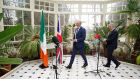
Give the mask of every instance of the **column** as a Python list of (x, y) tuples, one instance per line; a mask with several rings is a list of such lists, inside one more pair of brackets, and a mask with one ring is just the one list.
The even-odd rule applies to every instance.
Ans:
[(58, 12), (58, 7), (57, 3), (54, 3), (54, 7), (55, 17), (54, 15), (55, 19), (55, 27), (54, 25), (55, 29), (55, 33), (54, 33), (56, 36), (57, 32), (58, 20), (58, 14), (57, 16)]
[(102, 9), (103, 13), (101, 16), (102, 16), (101, 21), (102, 25), (104, 26), (105, 25), (106, 17), (107, 8), (107, 4), (104, 3), (103, 6), (103, 11)]
[(35, 0), (30, 0), (30, 4), (31, 14), (31, 25), (33, 29), (34, 27), (34, 12)]
[[(3, 22), (3, 18), (0, 22), (0, 32), (4, 30)], [(0, 0), (0, 13), (2, 13), (3, 0)]]

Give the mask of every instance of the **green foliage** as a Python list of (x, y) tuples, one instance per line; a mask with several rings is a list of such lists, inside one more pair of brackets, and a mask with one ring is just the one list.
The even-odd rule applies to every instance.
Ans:
[(2, 44), (14, 37), (16, 34), (22, 31), (23, 27), (23, 26), (19, 24), (17, 25), (12, 27), (12, 26), (1, 32), (0, 33), (0, 43)]
[(24, 40), (32, 40), (32, 38), (39, 32), (35, 29), (34, 29), (30, 26), (24, 26)]
[(24, 35), (25, 37), (23, 42), (21, 43), (20, 48), (20, 53), (22, 58), (34, 59), (34, 58), (38, 57), (39, 51), (39, 37), (38, 32), (37, 32), (30, 26), (26, 26), (28, 27), (25, 27), (24, 31)]
[(33, 58), (38, 57), (38, 53), (39, 49), (38, 44), (39, 46), (39, 42), (37, 40), (35, 41), (25, 41), (21, 43), (20, 48), (21, 57), (26, 58), (32, 59)]
[(96, 33), (100, 34), (102, 38), (107, 38), (107, 37), (109, 30), (107, 26), (103, 26), (98, 28)]
[(64, 26), (62, 33), (63, 39), (63, 41), (67, 42), (67, 38), (69, 37), (69, 24), (68, 26)]
[(140, 10), (139, 4), (139, 0), (127, 0), (128, 4), (127, 5), (127, 10), (131, 12), (131, 13), (136, 12), (138, 12), (139, 8)]
[(126, 31), (126, 34), (128, 34), (128, 36), (135, 39), (140, 38), (140, 33), (139, 35), (140, 31), (140, 26), (136, 24), (132, 24), (130, 25), (129, 25)]
[(121, 20), (116, 21), (116, 29), (118, 30), (119, 36), (120, 37), (126, 33), (125, 25), (126, 27), (125, 23), (126, 25), (126, 21), (123, 19)]
[[(0, 46), (2, 46), (9, 40), (15, 36), (15, 35), (23, 30), (23, 26), (19, 24), (15, 25), (17, 26), (12, 26), (1, 32), (0, 33)], [(18, 58), (6, 58), (2, 56), (0, 58), (0, 64), (18, 64), (22, 63), (22, 59)], [(0, 13), (0, 22), (3, 17), (3, 13)], [(0, 52), (4, 50), (7, 50), (7, 48), (0, 48)], [(0, 55), (1, 55), (1, 54), (0, 53)]]
[(22, 63), (22, 59), (20, 58), (10, 58), (0, 57), (0, 64), (21, 64)]
[(140, 55), (138, 55), (136, 59), (136, 64), (140, 65)]
[(140, 15), (140, 11), (139, 0), (127, 0), (127, 5), (125, 10), (117, 12), (118, 13), (124, 13), (129, 14), (129, 18), (132, 19), (132, 15), (135, 13), (137, 13), (137, 15)]
[(86, 43), (84, 43), (84, 51), (87, 55), (89, 52), (90, 48), (88, 44)]

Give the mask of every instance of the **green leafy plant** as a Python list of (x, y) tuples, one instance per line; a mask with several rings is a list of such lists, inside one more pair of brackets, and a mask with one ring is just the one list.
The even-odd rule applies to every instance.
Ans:
[[(122, 11), (118, 12), (119, 13), (124, 13), (128, 15), (127, 24), (128, 27), (126, 29), (126, 39), (127, 39), (126, 43), (133, 44), (134, 43), (133, 47), (130, 48), (133, 48), (133, 51), (131, 51), (132, 53), (131, 54), (132, 56), (134, 52), (135, 55), (135, 52), (140, 50), (140, 35), (139, 37), (140, 29), (139, 25), (140, 27), (140, 21), (139, 23), (140, 19), (139, 20), (140, 16), (140, 9), (139, 0), (127, 0), (127, 2), (126, 9)], [(131, 39), (135, 40), (133, 43), (129, 40), (133, 40)], [(135, 58), (131, 59), (134, 60), (135, 60)], [(137, 23), (138, 21), (138, 25)]]
[[(6, 47), (6, 42), (13, 38), (15, 35), (21, 31), (22, 31), (23, 27), (22, 25), (18, 24), (19, 25), (11, 26), (5, 30), (0, 32), (0, 43), (1, 41), (0, 46), (0, 71), (1, 73), (0, 74), (3, 74), (8, 72), (9, 70), (5, 68), (4, 67), (5, 64), (9, 65), (9, 69), (11, 66), (10, 64), (21, 64), (22, 63), (22, 59), (20, 58), (8, 58), (10, 57), (3, 55), (7, 53), (2, 51), (10, 49)], [(0, 22), (3, 17), (3, 13), (0, 13)]]
[(140, 33), (139, 35), (140, 31), (140, 26), (137, 24), (132, 24), (128, 26), (126, 32), (126, 34), (130, 37), (135, 39), (140, 38)]
[(0, 40), (1, 44), (5, 43), (7, 41), (12, 38), (18, 33), (22, 31), (23, 27), (23, 26), (19, 24), (15, 26), (11, 26), (5, 30), (1, 32), (0, 31), (0, 35), (1, 39)]
[[(2, 46), (6, 43), (6, 42), (12, 38), (18, 33), (21, 31), (22, 31), (23, 27), (23, 26), (19, 24), (15, 26), (12, 26), (1, 32), (0, 33), (0, 43), (1, 41), (0, 46)], [(18, 64), (22, 62), (20, 58), (20, 61), (18, 57), (17, 60), (18, 61), (13, 61), (12, 62), (12, 58), (6, 58), (0, 54), (1, 56), (0, 61), (1, 59), (0, 64), (3, 64), (5, 61), (5, 64), (10, 64), (8, 63), (12, 64), (10, 63), (14, 64), (17, 64), (18, 62)], [(3, 13), (0, 13), (0, 21), (3, 17)], [(8, 49), (6, 48), (1, 47), (0, 50), (0, 51)], [(7, 60), (11, 60), (11, 61), (7, 61)], [(13, 59), (15, 60), (17, 58)], [(1, 51), (0, 53), (2, 53)]]
[(33, 59), (38, 57), (39, 55), (39, 35), (37, 31), (30, 26), (28, 26), (24, 28), (24, 36), (25, 36), (23, 41), (22, 42), (20, 46), (20, 53), (22, 58), (29, 59)]
[(90, 48), (90, 46), (86, 43), (84, 43), (84, 50), (85, 54), (89, 54)]
[(126, 9), (122, 11), (117, 12), (120, 13), (125, 13), (129, 15), (129, 18), (131, 21), (134, 14), (139, 14), (140, 12), (139, 0), (127, 0), (127, 2)]
[(136, 59), (136, 64), (140, 65), (140, 55), (138, 55)]
[(64, 26), (62, 33), (63, 37), (63, 41), (65, 42), (69, 41), (67, 39), (69, 36), (69, 24), (68, 26)]

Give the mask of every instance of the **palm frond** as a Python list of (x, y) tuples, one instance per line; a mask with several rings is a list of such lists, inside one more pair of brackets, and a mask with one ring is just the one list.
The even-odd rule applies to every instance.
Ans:
[(30, 26), (25, 26), (24, 28), (24, 32), (25, 40), (29, 39), (33, 39), (32, 38), (35, 34), (33, 28)]
[(20, 46), (20, 52), (22, 57), (24, 58), (28, 57), (27, 58), (31, 59), (38, 56), (38, 51), (39, 49), (38, 44), (39, 46), (39, 41), (35, 40), (37, 41), (24, 41)]
[(128, 18), (131, 18), (133, 13), (135, 13), (139, 12), (140, 8), (139, 4), (139, 0), (127, 0), (126, 10), (125, 8), (125, 10), (116, 12), (117, 13), (124, 13), (129, 15), (130, 17)]
[(12, 27), (12, 26), (1, 32), (0, 33), (0, 42), (1, 44), (4, 43), (12, 38), (18, 33), (22, 31), (23, 27), (23, 26), (19, 24), (17, 25)]
[(139, 1), (137, 0), (127, 0), (128, 4), (127, 5), (127, 9), (133, 12), (137, 12), (138, 10), (139, 5)]
[(116, 12), (117, 13), (127, 14), (131, 14), (132, 12), (129, 10), (125, 10)]
[(37, 31), (30, 26), (26, 26), (24, 29), (24, 34), (25, 38), (23, 42), (21, 43), (20, 48), (20, 53), (22, 58), (27, 58), (32, 59), (39, 56), (38, 54), (39, 50), (38, 52), (39, 48), (38, 45), (39, 47), (39, 37), (38, 39), (34, 39), (35, 35), (36, 35)]
[(128, 36), (135, 39), (140, 38), (140, 33), (139, 35), (140, 31), (139, 25), (135, 24), (130, 24), (132, 25), (129, 25), (126, 32), (127, 32)]
[(0, 64), (21, 64), (22, 63), (22, 59), (20, 58), (10, 58), (0, 57)]

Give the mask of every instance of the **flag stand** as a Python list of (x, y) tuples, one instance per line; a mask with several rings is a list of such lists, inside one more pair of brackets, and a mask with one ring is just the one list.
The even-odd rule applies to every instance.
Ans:
[(106, 73), (106, 75), (110, 76), (112, 75), (104, 71), (100, 70), (99, 69), (99, 58), (100, 54), (99, 56), (100, 52), (99, 53), (100, 49), (100, 39), (99, 37), (99, 42), (97, 50), (97, 55), (98, 53), (97, 58), (97, 69), (96, 70), (88, 71), (83, 72), (86, 73), (94, 73), (95, 75), (99, 75), (100, 79), (102, 79), (101, 74), (100, 76), (100, 72)]
[(59, 46), (57, 43), (55, 47), (56, 57), (56, 65), (53, 65), (53, 69), (55, 69), (55, 77), (56, 75), (55, 79), (58, 79), (58, 75), (57, 70), (58, 69), (57, 64), (57, 49)]

